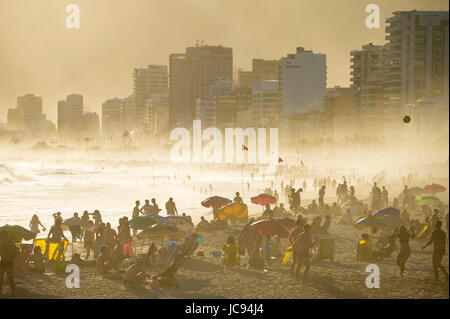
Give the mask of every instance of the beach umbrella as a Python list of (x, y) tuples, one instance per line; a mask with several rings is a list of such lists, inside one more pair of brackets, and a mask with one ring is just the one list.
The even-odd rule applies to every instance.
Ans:
[(432, 206), (436, 206), (440, 204), (440, 200), (437, 197), (433, 196), (423, 196), (418, 200), (417, 199), (416, 204), (420, 206), (427, 205)]
[(144, 215), (138, 216), (129, 221), (130, 225), (130, 228), (135, 229), (141, 230), (158, 223), (169, 223), (167, 217), (160, 216), (155, 214), (148, 214)]
[(232, 221), (243, 220), (247, 218), (248, 216), (248, 208), (246, 204), (236, 203), (238, 202), (234, 202), (222, 207), (219, 211), (219, 219), (224, 220), (228, 220)]
[(251, 198), (251, 202), (259, 205), (264, 206), (268, 204), (274, 204), (276, 203), (276, 199), (275, 197), (268, 194), (265, 194), (263, 193)]
[(0, 230), (6, 229), (11, 239), (16, 243), (22, 242), (22, 240), (30, 240), (35, 238), (36, 234), (25, 228), (21, 226), (17, 225), (6, 225), (2, 227), (0, 227)]
[(72, 218), (67, 219), (62, 222), (62, 225), (69, 227), (78, 226), (86, 228), (88, 228), (93, 227), (86, 222), (78, 218), (76, 218), (72, 217)]
[(418, 195), (425, 193), (425, 192), (424, 188), (419, 187), (415, 186), (416, 187), (409, 188), (409, 192), (413, 195), (417, 196)]
[(372, 215), (376, 217), (391, 216), (400, 216), (400, 210), (397, 209), (392, 207), (389, 207), (379, 210)]
[(288, 238), (290, 233), (289, 230), (280, 223), (277, 221), (273, 219), (265, 219), (252, 223), (249, 227), (249, 228), (256, 231), (262, 235), (277, 236), (281, 238)]
[(355, 222), (354, 227), (355, 228), (360, 229), (369, 228), (367, 229), (376, 228), (390, 228), (390, 226), (384, 221), (380, 218), (378, 218), (373, 216), (369, 216), (364, 218), (363, 218)]
[(218, 196), (207, 197), (203, 202), (202, 200), (201, 205), (207, 208), (211, 207), (214, 208), (219, 208), (228, 204), (232, 202), (230, 199), (224, 197)]
[(192, 231), (194, 227), (194, 225), (190, 219), (186, 216), (174, 215), (169, 215), (171, 216), (167, 216), (168, 222), (171, 223), (181, 230), (188, 232)]
[(139, 239), (154, 239), (175, 238), (183, 238), (184, 236), (184, 232), (180, 231), (176, 226), (168, 224), (159, 224), (159, 223), (152, 226), (146, 228), (136, 236)]
[(296, 223), (294, 219), (287, 217), (283, 217), (285, 218), (275, 218), (274, 220), (281, 224), (283, 226), (290, 231), (291, 230), (296, 227)]
[(385, 216), (381, 216), (381, 219), (389, 225), (395, 228), (399, 227), (403, 225), (408, 225), (409, 223), (400, 217), (396, 215), (383, 215)]
[(439, 192), (443, 192), (446, 191), (446, 188), (443, 186), (439, 184), (433, 184), (435, 183), (428, 185), (424, 187), (425, 192), (429, 194), (434, 194)]

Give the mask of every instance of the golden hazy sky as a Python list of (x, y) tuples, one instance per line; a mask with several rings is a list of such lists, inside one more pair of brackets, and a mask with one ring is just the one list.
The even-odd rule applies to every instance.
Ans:
[[(384, 20), (397, 10), (448, 10), (448, 0), (212, 0), (0, 0), (0, 122), (5, 122), (7, 109), (16, 105), (16, 97), (29, 92), (43, 97), (44, 109), (50, 119), (56, 120), (56, 102), (71, 93), (83, 94), (86, 108), (93, 111), (100, 111), (102, 102), (107, 98), (128, 96), (132, 89), (132, 68), (155, 64), (168, 64), (169, 53), (183, 53), (187, 46), (195, 45), (196, 40), (204, 40), (205, 44), (220, 44), (233, 48), (234, 68), (250, 68), (252, 58), (278, 59), (289, 53), (294, 53), (297, 46), (302, 46), (315, 52), (327, 54), (328, 86), (349, 86), (350, 51), (370, 42), (384, 44)], [(379, 4), (381, 11), (381, 29), (367, 29), (365, 25), (365, 6), (371, 3)], [(77, 30), (65, 28), (65, 7), (72, 3), (80, 5), (81, 28)]]

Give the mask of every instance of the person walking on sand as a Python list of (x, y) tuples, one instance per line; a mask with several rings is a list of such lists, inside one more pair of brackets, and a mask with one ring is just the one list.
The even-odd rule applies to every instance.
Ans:
[(411, 228), (409, 233), (406, 228), (403, 224), (399, 229), (399, 233), (394, 236), (399, 238), (400, 246), (400, 251), (397, 257), (396, 263), (400, 269), (400, 276), (404, 276), (403, 275), (405, 268), (406, 263), (410, 255), (411, 251), (409, 245), (409, 240), (410, 238), (414, 239), (415, 235), (413, 229)]
[(313, 243), (311, 236), (311, 226), (307, 223), (304, 227), (304, 232), (299, 235), (293, 247), (293, 252), (297, 255), (295, 268), (295, 280), (299, 282), (299, 274), (301, 266), (305, 266), (302, 282), (305, 283), (308, 274), (310, 269), (310, 261), (311, 257), (310, 250), (317, 242), (317, 237)]
[(3, 284), (5, 276), (7, 277), (12, 295), (15, 296), (15, 286), (13, 264), (14, 258), (19, 254), (19, 250), (11, 239), (7, 230), (3, 229), (4, 230), (0, 230), (0, 296), (2, 293)]
[(43, 226), (38, 217), (35, 213), (32, 217), (30, 222), (29, 225), (31, 232), (35, 233), (37, 235), (39, 232), (40, 234), (39, 226), (43, 227), (42, 228), (42, 231), (46, 231), (46, 228)]
[(445, 232), (441, 229), (442, 221), (438, 220), (435, 224), (435, 229), (432, 234), (430, 240), (422, 248), (422, 250), (433, 243), (433, 253), (432, 257), (433, 267), (434, 274), (436, 281), (439, 281), (439, 270), (441, 270), (447, 278), (448, 281), (449, 276), (447, 271), (442, 264), (442, 259), (445, 253), (446, 247), (446, 236)]

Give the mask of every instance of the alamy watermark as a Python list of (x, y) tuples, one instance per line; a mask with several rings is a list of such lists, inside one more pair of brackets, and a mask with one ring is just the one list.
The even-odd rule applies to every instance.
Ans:
[[(213, 127), (208, 127), (202, 133), (201, 124), (201, 120), (194, 120), (192, 131), (192, 143), (190, 131), (185, 128), (176, 128), (171, 131), (170, 136), (170, 140), (177, 141), (172, 147), (170, 153), (170, 160), (175, 163), (236, 163), (240, 164), (245, 162), (245, 155), (247, 155), (247, 163), (253, 164), (257, 163), (262, 164), (276, 165), (279, 161), (278, 150), (278, 128), (269, 128), (269, 150), (267, 151), (267, 128), (247, 128), (244, 130), (241, 128), (225, 128), (225, 140), (220, 129)], [(203, 142), (208, 142), (202, 147)]]

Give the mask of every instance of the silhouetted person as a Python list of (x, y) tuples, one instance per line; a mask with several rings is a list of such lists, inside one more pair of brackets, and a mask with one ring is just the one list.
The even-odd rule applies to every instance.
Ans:
[(449, 276), (447, 271), (442, 264), (442, 259), (445, 253), (446, 245), (446, 236), (445, 232), (441, 229), (442, 223), (440, 220), (435, 223), (435, 229), (431, 235), (431, 239), (427, 242), (425, 246), (422, 247), (422, 250), (433, 243), (433, 256), (432, 254), (433, 269), (436, 281), (440, 280), (439, 279), (439, 268), (443, 272), (448, 279)]

